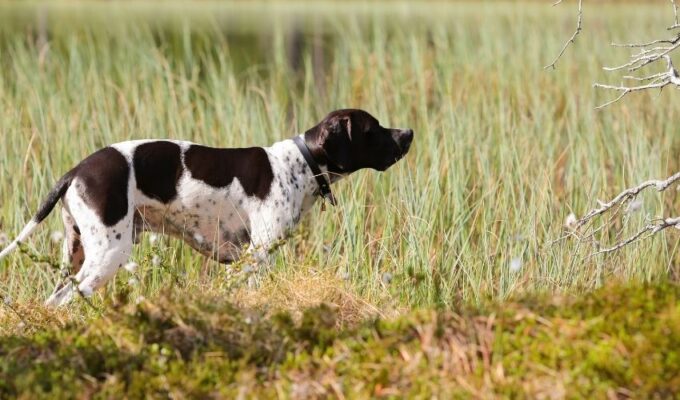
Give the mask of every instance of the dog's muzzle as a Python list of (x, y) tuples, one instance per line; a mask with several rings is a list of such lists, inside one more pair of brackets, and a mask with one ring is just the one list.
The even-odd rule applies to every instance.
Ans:
[(409, 149), (414, 137), (414, 133), (412, 129), (402, 129), (396, 130), (392, 134), (392, 138), (399, 148), (400, 152), (401, 152), (400, 156), (402, 157), (408, 153)]

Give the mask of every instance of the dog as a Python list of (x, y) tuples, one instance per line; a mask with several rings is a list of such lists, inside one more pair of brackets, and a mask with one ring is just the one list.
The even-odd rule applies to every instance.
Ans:
[(414, 137), (413, 130), (385, 128), (369, 113), (355, 108), (332, 111), (322, 121), (301, 135), (275, 143), (271, 147), (215, 148), (184, 141), (168, 140), (135, 140), (113, 144), (90, 155), (59, 179), (36, 214), (20, 233), (0, 254), (0, 259), (19, 246), (53, 210), (58, 201), (62, 200), (62, 216), (64, 227), (63, 264), (69, 267), (75, 278), (59, 283), (45, 304), (59, 307), (69, 302), (76, 292), (88, 296), (107, 283), (128, 260), (141, 232), (148, 231), (166, 234), (179, 238), (204, 255), (227, 265), (248, 254), (259, 264), (266, 262), (270, 248), (294, 227), (319, 197), (336, 204), (329, 185), (357, 170), (368, 168), (384, 171), (406, 155)]

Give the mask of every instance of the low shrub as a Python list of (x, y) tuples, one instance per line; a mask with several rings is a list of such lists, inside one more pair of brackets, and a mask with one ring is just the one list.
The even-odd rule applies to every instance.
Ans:
[(324, 305), (310, 308), (298, 319), (284, 313), (268, 314), (231, 305), (227, 299), (211, 296), (166, 294), (139, 303), (110, 308), (100, 316), (0, 337), (0, 397), (62, 398), (83, 397), (234, 397), (238, 396), (306, 398), (325, 397), (428, 397), (432, 395), (462, 397), (618, 397), (667, 398), (680, 392), (680, 286), (672, 283), (613, 284), (578, 298), (537, 296), (457, 311), (421, 309), (392, 320), (371, 319), (353, 327), (338, 328), (334, 309)]

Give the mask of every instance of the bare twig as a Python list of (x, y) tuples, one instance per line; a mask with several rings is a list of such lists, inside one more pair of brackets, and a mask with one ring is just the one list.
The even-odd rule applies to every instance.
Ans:
[(596, 109), (602, 109), (622, 99), (623, 97), (632, 92), (653, 89), (660, 89), (660, 90), (669, 85), (680, 87), (680, 77), (672, 62), (670, 56), (664, 54), (663, 58), (665, 58), (667, 62), (667, 71), (643, 77), (626, 76), (623, 78), (641, 81), (651, 81), (651, 83), (637, 86), (626, 86), (622, 85), (618, 86), (608, 85), (596, 83), (593, 87), (612, 90), (620, 92), (619, 96), (612, 100), (604, 103), (596, 107)]
[(94, 305), (86, 294), (81, 291), (79, 287), (80, 282), (73, 276), (72, 275), (67, 278), (73, 286), (73, 289), (78, 295), (89, 307), (95, 311), (100, 311)]
[[(555, 69), (555, 66), (570, 44), (574, 43), (577, 36), (582, 30), (582, 14), (583, 16), (582, 7), (582, 0), (579, 0), (578, 4), (578, 8), (577, 25), (575, 30), (571, 37), (567, 40), (559, 53), (554, 60), (550, 64), (545, 66), (544, 69), (552, 68)], [(552, 4), (555, 6), (560, 4), (563, 0), (559, 0)]]
[(680, 217), (675, 217), (671, 218), (659, 219), (658, 222), (649, 224), (632, 236), (627, 239), (617, 243), (611, 247), (600, 250), (592, 254), (594, 255), (612, 252), (620, 249), (630, 244), (639, 240), (643, 240), (652, 236), (663, 230), (674, 226), (676, 229), (680, 229)]
[[(680, 88), (680, 77), (673, 64), (670, 54), (680, 47), (680, 31), (670, 38), (658, 39), (642, 43), (628, 43), (622, 44), (612, 43), (612, 46), (638, 49), (640, 50), (632, 54), (628, 62), (614, 67), (604, 67), (603, 69), (609, 72), (623, 70), (635, 72), (649, 65), (664, 59), (667, 65), (665, 71), (645, 76), (624, 76), (625, 79), (648, 82), (647, 84), (635, 86), (619, 85), (620, 86), (595, 83), (594, 87), (610, 90), (618, 91), (619, 95), (614, 99), (597, 106), (596, 109), (601, 109), (619, 101), (628, 94), (633, 92), (654, 89), (660, 90), (669, 85)], [(675, 0), (670, 0), (673, 9), (674, 23), (667, 30), (672, 30), (680, 27), (678, 19), (678, 7)]]
[[(634, 187), (629, 188), (621, 192), (610, 201), (605, 203), (598, 200), (599, 207), (590, 210), (585, 216), (578, 220), (574, 226), (575, 232), (591, 222), (597, 217), (602, 215), (616, 208), (617, 213), (625, 203), (635, 198), (644, 190), (651, 187), (655, 188), (659, 192), (663, 192), (673, 185), (680, 182), (680, 171), (664, 180), (648, 180)], [(671, 217), (658, 219), (647, 225), (632, 236), (624, 240), (619, 241), (607, 248), (601, 249), (591, 255), (613, 252), (639, 240), (643, 240), (656, 234), (670, 227), (674, 227), (680, 229), (680, 217)], [(592, 238), (595, 233), (593, 231), (588, 235), (577, 235), (580, 239), (587, 238)], [(604, 225), (611, 224), (611, 219), (603, 225), (597, 228), (596, 232), (602, 229)]]
[[(680, 89), (680, 75), (674, 66), (670, 55), (680, 47), (680, 31), (674, 31), (680, 27), (678, 12), (678, 7), (675, 0), (670, 0), (674, 14), (673, 24), (666, 30), (675, 32), (672, 37), (653, 40), (641, 43), (612, 43), (612, 46), (635, 49), (628, 62), (614, 67), (603, 67), (608, 72), (624, 70), (631, 72), (637, 72), (647, 66), (657, 63), (662, 59), (666, 61), (666, 67), (664, 71), (641, 76), (627, 75), (622, 78), (642, 83), (636, 86), (601, 84), (596, 82), (593, 87), (614, 91), (619, 93), (617, 97), (596, 107), (601, 109), (619, 101), (629, 93), (653, 89), (663, 90), (666, 86), (674, 86)], [(571, 236), (576, 238), (580, 244), (583, 240), (592, 241), (599, 249), (600, 245), (594, 236), (613, 223), (620, 213), (629, 214), (634, 203), (630, 203), (627, 209), (623, 210), (623, 206), (634, 199), (646, 188), (653, 187), (661, 193), (674, 184), (680, 182), (680, 171), (665, 180), (650, 180), (621, 192), (609, 202), (598, 201), (599, 207), (592, 209), (583, 217), (567, 228), (572, 231), (558, 240)], [(648, 238), (670, 227), (680, 228), (680, 217), (656, 218), (631, 237), (621, 240), (623, 229), (619, 230), (615, 236), (615, 243), (610, 247), (600, 249), (591, 255), (613, 252), (639, 240)], [(582, 16), (582, 5), (580, 0), (576, 31), (566, 43), (557, 57), (548, 67), (553, 67), (565, 51), (567, 46), (574, 41), (575, 37), (580, 33)], [(603, 216), (607, 212), (608, 218), (596, 227), (589, 229), (585, 235), (578, 232), (587, 225), (597, 217)], [(627, 226), (628, 216), (623, 216), (622, 226)], [(559, 0), (552, 5), (558, 5), (563, 0)]]
[(598, 201), (601, 206), (590, 211), (583, 217), (576, 222), (574, 230), (576, 230), (582, 227), (589, 222), (595, 217), (608, 211), (614, 207), (622, 204), (628, 200), (636, 197), (645, 189), (651, 187), (655, 187), (657, 191), (662, 192), (669, 188), (673, 184), (680, 181), (680, 172), (679, 172), (664, 180), (648, 180), (634, 187), (626, 189), (613, 198), (612, 200), (606, 203)]
[[(680, 20), (678, 14), (678, 5), (675, 0), (670, 0), (673, 11), (673, 24), (666, 29), (674, 32), (671, 37), (652, 40), (640, 43), (611, 43), (611, 46), (635, 49), (629, 60), (623, 64), (602, 68), (606, 71), (610, 72), (624, 70), (631, 72), (636, 72), (647, 66), (666, 60), (667, 65), (665, 71), (643, 76), (624, 76), (625, 79), (647, 82), (647, 84), (635, 86), (622, 85), (614, 85), (595, 83), (593, 87), (614, 91), (619, 93), (617, 97), (596, 107), (596, 109), (602, 109), (617, 102), (631, 92), (657, 89), (661, 90), (667, 86), (674, 86), (680, 89), (680, 76), (674, 66), (670, 55), (680, 47), (680, 31), (674, 31), (680, 27)], [(582, 0), (579, 0), (578, 8), (577, 27), (574, 33), (564, 45), (562, 49), (553, 62), (544, 68), (553, 68), (569, 46), (581, 31), (582, 23)], [(563, 0), (557, 0), (552, 6), (560, 4)]]

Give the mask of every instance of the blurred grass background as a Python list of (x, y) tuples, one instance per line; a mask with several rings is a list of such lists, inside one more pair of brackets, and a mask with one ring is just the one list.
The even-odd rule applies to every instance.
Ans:
[[(680, 139), (675, 122), (679, 116), (679, 96), (673, 91), (635, 94), (601, 112), (593, 109), (614, 94), (591, 89), (593, 81), (618, 83), (619, 75), (605, 75), (600, 66), (626, 61), (627, 51), (609, 47), (610, 42), (642, 41), (663, 35), (673, 13), (665, 0), (645, 3), (586, 3), (583, 33), (553, 70), (543, 70), (575, 29), (576, 4), (551, 7), (549, 2), (342, 2), (190, 2), (118, 2), (0, 3), (0, 230), (12, 238), (29, 219), (54, 182), (74, 164), (98, 148), (117, 141), (144, 138), (168, 138), (190, 140), (216, 146), (267, 145), (305, 130), (334, 108), (366, 108), (386, 126), (412, 127), (417, 135), (409, 156), (384, 174), (364, 170), (336, 185), (340, 206), (321, 212), (317, 206), (274, 257), (271, 271), (259, 291), (241, 293), (247, 302), (293, 306), (331, 298), (387, 313), (394, 309), (435, 305), (454, 306), (487, 298), (503, 299), (521, 292), (587, 291), (613, 279), (645, 281), (680, 277), (679, 235), (672, 231), (609, 256), (588, 257), (593, 247), (571, 241), (547, 245), (563, 234), (563, 222), (570, 212), (581, 214), (626, 186), (645, 179), (662, 178), (680, 169)], [(223, 267), (200, 257), (179, 241), (146, 239), (136, 249), (134, 258), (141, 266), (134, 281), (122, 270), (112, 288), (127, 287), (133, 296), (149, 296), (172, 284), (181, 290), (228, 291)], [(57, 272), (18, 253), (0, 262), (0, 294), (22, 301), (45, 299), (58, 279)], [(631, 216), (629, 234), (649, 217), (680, 214), (677, 191), (645, 195), (642, 210)], [(60, 245), (49, 238), (61, 223), (56, 211), (28, 244), (40, 253), (59, 259)]]

